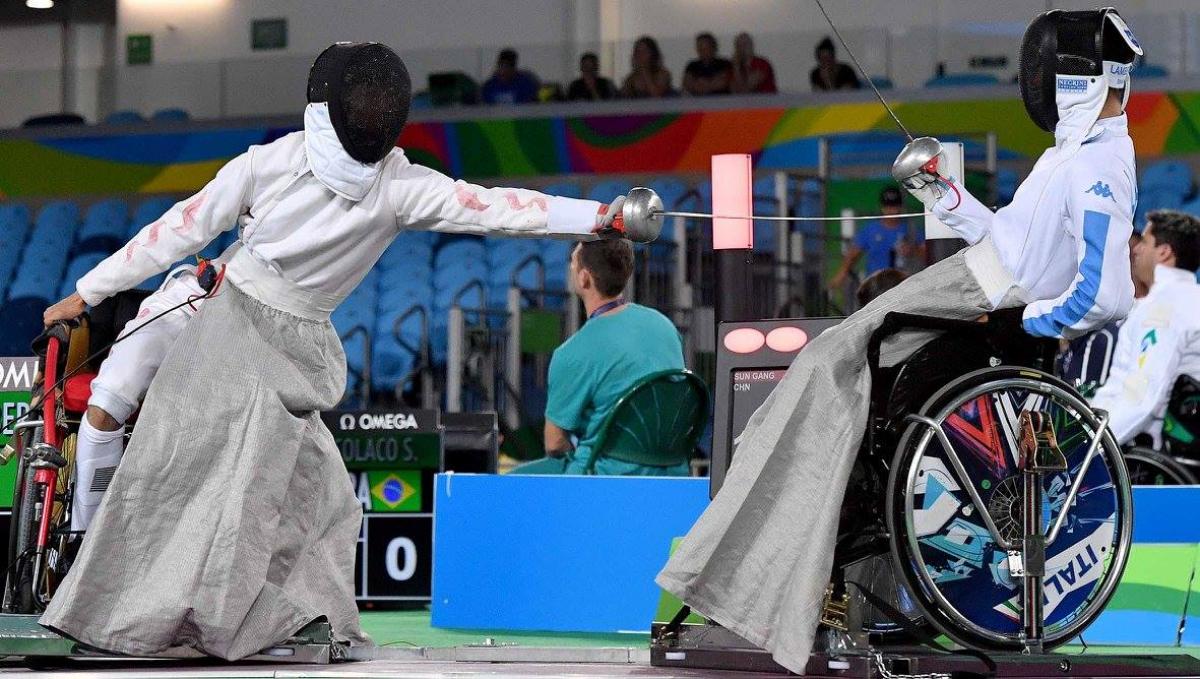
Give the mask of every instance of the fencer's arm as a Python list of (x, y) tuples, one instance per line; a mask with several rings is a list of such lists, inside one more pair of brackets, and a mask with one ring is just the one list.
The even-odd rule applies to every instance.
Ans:
[[(1067, 218), (1076, 240), (1077, 273), (1071, 285), (1055, 299), (1033, 301), (1025, 308), (1023, 326), (1033, 336), (1072, 339), (1127, 315), (1133, 303), (1134, 292), (1129, 263), (1128, 240), (1132, 232), (1132, 178), (1099, 176), (1100, 172), (1084, 177), (1082, 171), (1072, 171), (1066, 176)], [(1087, 190), (1094, 184), (1099, 184), (1098, 192)], [(1096, 168), (1082, 168), (1094, 173)]]
[(597, 220), (602, 204), (597, 201), (574, 199), (544, 194), (533, 190), (512, 188), (487, 188), (451, 178), (426, 167), (413, 165), (399, 178), (392, 180), (389, 192), (396, 210), (398, 227), (483, 235), (492, 234), (535, 237), (564, 236), (580, 239), (596, 238)]
[(978, 243), (992, 228), (996, 214), (972, 195), (963, 185), (955, 180), (951, 180), (955, 189), (943, 195), (934, 205), (931, 211), (938, 219), (951, 228), (970, 244)]
[(222, 232), (234, 228), (237, 218), (247, 209), (251, 180), (251, 149), (228, 162), (200, 192), (174, 205), (162, 217), (143, 228), (123, 247), (100, 263), (77, 282), (76, 290), (87, 303), (93, 306), (116, 293), (130, 289), (142, 281), (166, 270), (181, 259), (199, 252)]
[(1109, 427), (1119, 444), (1125, 444), (1147, 428), (1159, 406), (1166, 402), (1175, 379), (1179, 372), (1181, 343), (1186, 339), (1181, 337), (1180, 320), (1167, 314), (1164, 321), (1153, 326), (1141, 323), (1138, 328), (1124, 327), (1119, 336), (1123, 342), (1127, 341), (1135, 356), (1120, 374), (1113, 374), (1094, 396), (1091, 403), (1095, 407), (1107, 410), (1110, 414)]

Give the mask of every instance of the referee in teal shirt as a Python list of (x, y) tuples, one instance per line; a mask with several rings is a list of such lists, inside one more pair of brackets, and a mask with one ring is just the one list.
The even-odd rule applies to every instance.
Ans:
[[(580, 243), (573, 249), (570, 265), (570, 277), (589, 317), (583, 327), (554, 351), (549, 370), (544, 442), (548, 457), (563, 463), (560, 467), (549, 460), (533, 462), (563, 469), (566, 474), (584, 474), (602, 423), (617, 401), (645, 376), (664, 370), (684, 368), (681, 337), (672, 322), (657, 310), (628, 302), (621, 296), (633, 271), (634, 259), (632, 246), (628, 241), (615, 239)], [(603, 458), (595, 462), (594, 472), (599, 475), (689, 475), (687, 463), (666, 469)]]

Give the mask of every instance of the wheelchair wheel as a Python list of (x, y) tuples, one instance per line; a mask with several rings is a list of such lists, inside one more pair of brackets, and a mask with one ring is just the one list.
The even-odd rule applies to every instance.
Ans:
[(1152, 449), (1143, 447), (1133, 447), (1124, 450), (1124, 458), (1132, 485), (1193, 485), (1197, 482), (1193, 473), (1170, 457)]
[[(932, 428), (915, 422), (906, 427), (891, 468), (886, 502), (893, 557), (925, 618), (962, 646), (995, 651), (1024, 650), (1021, 602), (1023, 579), (1010, 575), (1008, 553), (994, 537), (981, 514), (986, 510), (1002, 540), (1018, 545), (1023, 536), (1023, 473), (1018, 467), (1018, 417), (1023, 410), (1039, 412), (1050, 419), (1067, 470), (1043, 474), (1041, 522), (1047, 534), (1062, 512), (1066, 512), (1059, 534), (1045, 549), (1043, 649), (1065, 643), (1086, 628), (1107, 605), (1125, 567), (1131, 539), (1132, 505), (1129, 480), (1120, 450), (1112, 436), (1105, 432), (1071, 506), (1065, 506), (1072, 484), (1079, 475), (1100, 421), (1078, 394), (1060, 380), (1036, 370), (1001, 367), (976, 371), (957, 379), (932, 396), (919, 412), (940, 425), (954, 451), (947, 452)], [(950, 454), (958, 456), (967, 479), (955, 473)], [(977, 507), (965, 485), (975, 488), (984, 508)]]

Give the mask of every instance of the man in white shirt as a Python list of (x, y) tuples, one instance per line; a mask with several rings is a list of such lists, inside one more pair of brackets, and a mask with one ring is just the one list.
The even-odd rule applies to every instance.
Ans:
[[(337, 43), (318, 56), (310, 75), (303, 130), (249, 150), (227, 163), (203, 190), (179, 203), (77, 282), (76, 293), (46, 310), (45, 322), (68, 319), (199, 251), (236, 223), (241, 248), (227, 253), (222, 285), (190, 319), (161, 320), (136, 333), (157, 337), (135, 351), (115, 353), (102, 368), (81, 432), (80, 454), (107, 462), (121, 458), (120, 421), (143, 393), (147, 394), (139, 425), (96, 511), (78, 558), (40, 621), (45, 626), (107, 652), (142, 655), (184, 645), (224, 659), (237, 659), (283, 641), (306, 623), (324, 616), (339, 642), (364, 642), (353, 598), (354, 545), (362, 513), (346, 481), (341, 458), (318, 412), (334, 406), (345, 388), (345, 357), (328, 315), (357, 286), (398, 233), (408, 229), (585, 240), (624, 236), (620, 197), (608, 205), (510, 188), (483, 188), (412, 163), (395, 144), (408, 114), (410, 82), (401, 58), (379, 43)], [(142, 317), (196, 292), (187, 278), (168, 283), (143, 310)]]
[(1121, 328), (1109, 377), (1092, 399), (1092, 406), (1109, 412), (1112, 433), (1119, 443), (1126, 444), (1142, 433), (1151, 435), (1155, 448), (1161, 447), (1163, 419), (1174, 383), (1183, 374), (1200, 380), (1200, 287), (1196, 280), (1196, 271), (1200, 266), (1200, 221), (1184, 213), (1166, 210), (1149, 212), (1143, 236), (1133, 251), (1133, 276), (1150, 290), (1139, 302)]

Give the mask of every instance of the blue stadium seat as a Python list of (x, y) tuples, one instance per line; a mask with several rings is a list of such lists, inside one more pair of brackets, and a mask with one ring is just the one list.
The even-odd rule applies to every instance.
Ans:
[[(0, 204), (0, 253), (17, 253), (22, 252), (30, 230), (30, 217), (28, 209), (24, 205), (16, 204)], [(16, 256), (0, 256), (0, 300), (3, 300), (9, 283), (15, 273), (21, 258)]]
[(95, 204), (88, 210), (77, 237), (76, 253), (97, 252), (110, 253), (120, 248), (126, 242), (129, 216), (128, 205), (123, 201), (116, 199), (108, 199)]
[(0, 315), (4, 320), (4, 332), (0, 334), (0, 356), (31, 356), (31, 342), (42, 330), (42, 315), (49, 302), (47, 298), (35, 297), (21, 297), (11, 298), (0, 308)]
[(583, 198), (582, 186), (575, 182), (560, 182), (545, 186), (542, 190), (545, 194), (570, 198)]
[(131, 110), (120, 110), (109, 114), (105, 119), (105, 123), (111, 125), (121, 125), (136, 124), (145, 122), (145, 118), (139, 112)]
[(132, 218), (125, 236), (130, 238), (147, 225), (158, 219), (177, 202), (174, 198), (162, 196), (158, 196), (148, 199), (139, 204), (134, 210)]
[(1019, 179), (1018, 175), (1015, 171), (1008, 169), (999, 169), (996, 175), (996, 182), (998, 201), (999, 205), (1002, 206), (1009, 204), (1012, 200), (1019, 183)]
[(689, 186), (684, 182), (678, 179), (670, 177), (658, 178), (647, 183), (647, 187), (655, 191), (659, 196), (663, 202), (665, 208), (669, 210), (674, 208), (679, 201), (689, 190)]
[(1152, 187), (1139, 191), (1137, 208), (1134, 219), (1134, 227), (1139, 233), (1144, 226), (1146, 213), (1153, 210), (1164, 209), (1178, 210), (1183, 206), (1185, 196), (1172, 188), (1164, 188)]
[(1193, 174), (1189, 164), (1179, 161), (1164, 160), (1148, 164), (1143, 171), (1139, 184), (1140, 190), (1161, 189), (1170, 190), (1185, 196), (1191, 193), (1193, 186)]
[(951, 74), (935, 77), (925, 82), (924, 86), (928, 88), (955, 87), (989, 85), (994, 85), (999, 83), (998, 79), (995, 75), (989, 74), (984, 74), (963, 73), (961, 74)]
[(45, 205), (38, 213), (31, 238), (41, 242), (49, 242), (66, 250), (73, 242), (80, 220), (79, 206), (73, 201), (53, 201)]
[(1161, 78), (1166, 77), (1170, 74), (1165, 67), (1154, 64), (1142, 63), (1135, 66), (1133, 70), (1133, 75), (1138, 78)]
[(65, 298), (74, 292), (76, 283), (80, 278), (105, 259), (106, 254), (95, 252), (77, 255), (68, 265), (57, 294), (58, 299)]
[(151, 119), (156, 122), (184, 122), (189, 121), (190, 117), (186, 110), (178, 108), (164, 108), (154, 112)]
[(892, 80), (890, 78), (883, 76), (871, 76), (871, 80), (877, 88), (881, 90), (888, 89), (893, 89), (894, 85)]
[(609, 203), (619, 195), (627, 194), (633, 186), (629, 181), (623, 180), (611, 180), (599, 182), (591, 186), (587, 193), (587, 198), (599, 201), (606, 204)]

